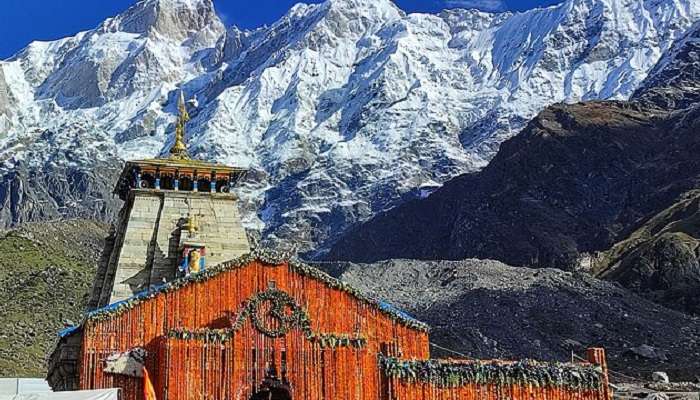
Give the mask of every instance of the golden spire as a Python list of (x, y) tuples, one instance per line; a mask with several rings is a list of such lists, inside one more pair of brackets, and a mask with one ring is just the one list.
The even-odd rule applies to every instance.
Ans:
[(180, 90), (180, 95), (178, 105), (178, 109), (179, 113), (178, 120), (176, 125), (175, 142), (170, 150), (171, 156), (170, 158), (177, 159), (188, 159), (190, 158), (187, 152), (187, 148), (185, 142), (185, 125), (190, 119), (186, 106), (184, 92)]

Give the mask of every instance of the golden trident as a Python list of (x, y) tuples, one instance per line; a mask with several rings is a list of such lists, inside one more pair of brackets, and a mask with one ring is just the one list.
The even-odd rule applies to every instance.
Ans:
[(176, 128), (175, 141), (170, 151), (172, 159), (188, 159), (190, 158), (187, 152), (187, 148), (185, 142), (185, 125), (190, 119), (186, 106), (184, 92), (180, 90), (180, 95), (178, 105), (179, 114)]

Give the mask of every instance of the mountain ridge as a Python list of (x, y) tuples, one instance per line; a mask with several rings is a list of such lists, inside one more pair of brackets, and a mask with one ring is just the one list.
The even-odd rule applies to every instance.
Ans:
[[(12, 176), (42, 176), (45, 169), (69, 166), (77, 171), (63, 174), (68, 182), (73, 174), (92, 174), (96, 161), (118, 167), (122, 160), (161, 155), (170, 144), (175, 111), (174, 98), (180, 87), (198, 100), (188, 134), (190, 151), (197, 157), (251, 168), (250, 179), (239, 189), (246, 226), (259, 231), (270, 244), (291, 243), (301, 250), (324, 249), (350, 226), (431, 190), (457, 175), (484, 167), (504, 140), (510, 137), (544, 106), (561, 101), (629, 97), (662, 53), (700, 16), (700, 6), (692, 1), (570, 0), (554, 7), (513, 14), (455, 10), (434, 14), (405, 14), (388, 1), (335, 0), (317, 5), (298, 5), (273, 25), (248, 32), (222, 26), (208, 0), (176, 1), (184, 7), (165, 7), (157, 13), (149, 6), (170, 3), (151, 0), (137, 3), (147, 11), (127, 11), (94, 30), (52, 43), (33, 44), (0, 67), (0, 172), (6, 211), (0, 218), (2, 226), (15, 225), (37, 217), (25, 210), (39, 207), (30, 200), (45, 196)], [(72, 188), (49, 203), (61, 204), (85, 197), (82, 189)], [(47, 132), (80, 146), (49, 146), (41, 137)], [(77, 203), (71, 216), (94, 215), (93, 204)], [(116, 205), (102, 196), (106, 209), (97, 214), (109, 219)], [(61, 209), (53, 205), (45, 214), (61, 215)], [(196, 33), (180, 27), (204, 27)], [(93, 187), (87, 190), (96, 194), (104, 189)], [(155, 18), (158, 30), (149, 29)]]

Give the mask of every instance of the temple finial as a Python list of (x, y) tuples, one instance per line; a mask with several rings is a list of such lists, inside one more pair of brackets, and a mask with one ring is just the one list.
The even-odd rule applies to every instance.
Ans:
[(180, 95), (178, 103), (178, 108), (179, 114), (176, 126), (175, 138), (175, 142), (170, 150), (171, 158), (178, 159), (188, 159), (190, 158), (187, 152), (187, 148), (185, 142), (185, 125), (190, 119), (186, 106), (184, 92), (180, 90)]

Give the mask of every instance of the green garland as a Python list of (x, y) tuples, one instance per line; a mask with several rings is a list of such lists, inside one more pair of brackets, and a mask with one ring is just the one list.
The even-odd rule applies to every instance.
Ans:
[(230, 340), (233, 338), (235, 331), (229, 328), (223, 329), (215, 329), (205, 328), (193, 330), (189, 330), (184, 328), (177, 328), (169, 331), (167, 336), (172, 339), (212, 342), (225, 342)]
[(84, 318), (83, 322), (90, 321), (99, 321), (111, 319), (133, 308), (137, 305), (160, 294), (174, 291), (191, 284), (206, 281), (222, 273), (242, 268), (254, 261), (260, 261), (268, 265), (279, 265), (287, 261), (291, 269), (298, 274), (315, 279), (322, 282), (332, 289), (343, 291), (370, 305), (375, 307), (393, 320), (413, 329), (429, 332), (429, 326), (412, 318), (403, 313), (375, 300), (370, 298), (351, 286), (313, 267), (291, 259), (289, 254), (278, 253), (264, 249), (256, 249), (256, 250), (235, 260), (229, 261), (207, 269), (202, 272), (174, 280), (120, 302), (115, 303), (104, 308), (90, 312)]
[(452, 388), (472, 384), (484, 385), (491, 384), (498, 386), (521, 385), (531, 385), (537, 387), (550, 387), (565, 388), (577, 390), (599, 390), (602, 385), (602, 369), (598, 366), (587, 364), (559, 363), (546, 363), (527, 360), (509, 363), (476, 361), (466, 361), (455, 362), (435, 360), (420, 361), (416, 360), (401, 360), (380, 355), (379, 360), (381, 367), (387, 376), (414, 381), (420, 381), (430, 383), (440, 387)]
[[(236, 332), (242, 328), (246, 320), (250, 318), (254, 326), (265, 335), (271, 338), (279, 338), (285, 336), (292, 328), (300, 329), (308, 340), (318, 344), (323, 348), (350, 347), (361, 348), (366, 345), (366, 339), (361, 337), (353, 337), (343, 334), (318, 334), (313, 332), (308, 314), (300, 307), (290, 295), (277, 289), (270, 289), (266, 291), (258, 293), (247, 301), (243, 309), (232, 323), (232, 328), (224, 329), (207, 329), (189, 330), (180, 328), (172, 330), (168, 333), (168, 337), (184, 340), (201, 340), (211, 342), (223, 342), (231, 340)], [(274, 329), (265, 325), (259, 311), (260, 306), (266, 302), (271, 302), (272, 306), (268, 314), (279, 322), (278, 327)], [(291, 314), (284, 313), (287, 308), (291, 309)]]
[[(277, 338), (285, 336), (292, 328), (299, 327), (306, 331), (311, 329), (308, 315), (297, 305), (295, 300), (288, 294), (282, 291), (274, 289), (272, 289), (259, 293), (250, 299), (245, 309), (247, 311), (240, 314), (235, 326), (241, 326), (248, 313), (249, 314), (255, 327), (261, 332), (267, 336), (273, 338)], [(276, 329), (265, 325), (263, 318), (259, 312), (259, 307), (266, 301), (273, 303), (269, 313), (272, 318), (278, 321), (278, 328)], [(289, 315), (284, 312), (289, 307), (293, 312)]]
[[(208, 328), (193, 330), (189, 330), (182, 328), (170, 330), (167, 337), (174, 339), (183, 340), (202, 341), (210, 343), (223, 343), (232, 340), (236, 332), (232, 329), (208, 329)], [(315, 334), (310, 337), (306, 336), (307, 339), (317, 344), (322, 348), (328, 348), (351, 347), (359, 349), (365, 347), (367, 343), (366, 339), (362, 337), (354, 337), (344, 334), (332, 334)]]

